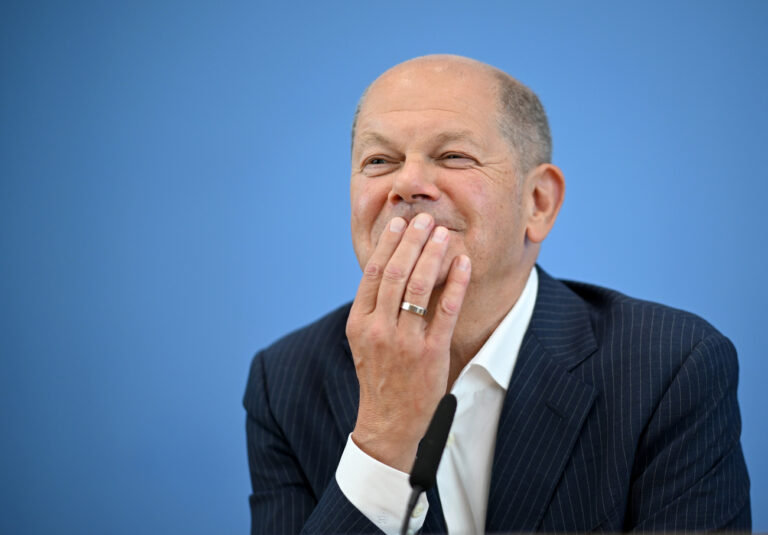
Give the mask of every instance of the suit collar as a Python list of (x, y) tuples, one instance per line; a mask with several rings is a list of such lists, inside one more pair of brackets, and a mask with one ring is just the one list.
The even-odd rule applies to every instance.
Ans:
[(584, 301), (563, 283), (553, 278), (538, 266), (536, 266), (539, 276), (539, 287), (533, 314), (527, 335), (537, 337), (550, 359), (570, 371), (598, 348), (587, 306)]

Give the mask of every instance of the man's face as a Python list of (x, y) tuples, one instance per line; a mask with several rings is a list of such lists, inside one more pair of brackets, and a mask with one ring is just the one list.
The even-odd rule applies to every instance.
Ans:
[(450, 244), (437, 284), (443, 283), (453, 257), (465, 252), (472, 260), (472, 284), (500, 283), (521, 271), (525, 241), (525, 220), (515, 167), (516, 161), (508, 142), (499, 131), (495, 80), (488, 72), (473, 65), (416, 60), (397, 67), (381, 76), (370, 88), (358, 116), (351, 161), (351, 226), (354, 249), (362, 268), (367, 263), (385, 226), (395, 215), (409, 220), (421, 212), (431, 213), (437, 223), (450, 229)]

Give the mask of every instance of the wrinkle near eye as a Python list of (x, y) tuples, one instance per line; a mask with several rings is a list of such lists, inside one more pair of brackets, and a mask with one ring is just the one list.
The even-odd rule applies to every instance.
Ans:
[(385, 174), (396, 168), (398, 164), (389, 159), (382, 157), (373, 157), (366, 160), (361, 167), (360, 171), (367, 176), (377, 176)]
[(451, 169), (464, 169), (473, 168), (478, 166), (478, 162), (473, 159), (465, 157), (457, 157), (455, 158), (443, 158), (441, 162), (443, 166)]

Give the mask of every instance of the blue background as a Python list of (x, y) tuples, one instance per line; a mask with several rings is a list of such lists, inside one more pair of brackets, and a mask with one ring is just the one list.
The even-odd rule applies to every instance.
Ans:
[(348, 239), (349, 124), (359, 92), (379, 73), (397, 62), (425, 53), (450, 52), (478, 58), (510, 72), (537, 91), (549, 112), (554, 140), (554, 160), (565, 172), (569, 191), (560, 217), (539, 261), (552, 275), (594, 282), (701, 314), (731, 338), (740, 351), (743, 444), (751, 474), (755, 530), (768, 531), (768, 420), (765, 416), (766, 222), (765, 126), (768, 121), (768, 2), (484, 2), (363, 2), (347, 3), (101, 2), (3, 2), (0, 12), (0, 533), (241, 533), (248, 530), (248, 479), (241, 397), (253, 352), (352, 297), (360, 274)]

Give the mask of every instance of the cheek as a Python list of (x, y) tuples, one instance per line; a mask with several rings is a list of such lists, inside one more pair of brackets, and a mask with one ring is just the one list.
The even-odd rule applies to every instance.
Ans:
[(362, 267), (372, 252), (381, 229), (378, 219), (387, 198), (387, 192), (381, 188), (376, 188), (370, 183), (364, 187), (359, 184), (355, 184), (353, 179), (353, 184), (351, 188), (351, 231), (355, 250)]
[(351, 220), (353, 234), (358, 235), (363, 233), (369, 234), (374, 223), (381, 209), (381, 203), (378, 199), (376, 194), (369, 188), (353, 192), (351, 200), (351, 212), (352, 222)]
[(353, 178), (350, 189), (351, 205), (353, 217), (356, 217), (362, 221), (369, 221), (374, 219), (386, 201), (389, 190), (384, 180), (377, 180)]
[(524, 231), (521, 224), (522, 209), (516, 201), (516, 192), (501, 188), (489, 188), (487, 184), (481, 182), (473, 184), (466, 184), (460, 205), (469, 225), (464, 242), (464, 246), (473, 263), (473, 277), (481, 277), (486, 272), (505, 267), (520, 251), (524, 240)]

